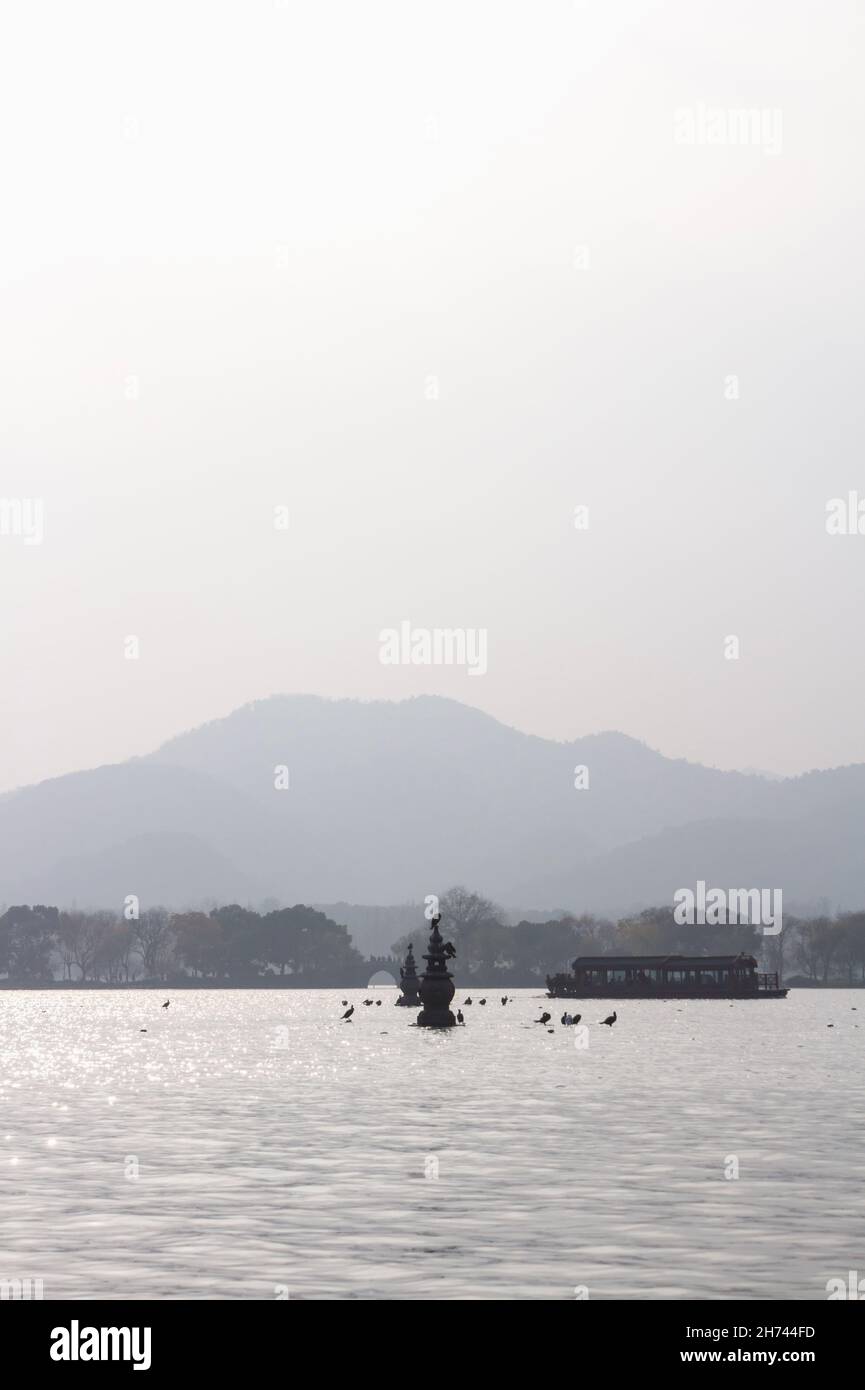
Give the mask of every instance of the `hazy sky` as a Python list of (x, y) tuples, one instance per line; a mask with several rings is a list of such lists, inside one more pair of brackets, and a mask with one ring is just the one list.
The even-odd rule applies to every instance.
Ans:
[[(827, 535), (826, 501), (865, 488), (861, 370), (865, 17), (855, 0), (727, 0), (364, 3), (34, 1), (5, 12), (0, 33), (2, 220), (0, 227), (0, 500), (42, 502), (43, 543), (29, 545), (8, 505), (0, 541), (2, 788), (150, 750), (169, 735), (276, 691), (396, 698), (422, 691), (459, 697), (523, 729), (559, 739), (616, 727), (672, 754), (721, 766), (793, 771), (865, 759), (862, 611), (865, 535)], [(487, 630), (489, 670), (381, 665), (378, 633), (400, 624)], [(762, 113), (743, 144), (737, 112)], [(740, 638), (739, 660), (724, 659), (727, 636)], [(574, 528), (576, 506), (589, 507), (588, 530)], [(125, 659), (126, 637), (139, 638), (140, 658)]]

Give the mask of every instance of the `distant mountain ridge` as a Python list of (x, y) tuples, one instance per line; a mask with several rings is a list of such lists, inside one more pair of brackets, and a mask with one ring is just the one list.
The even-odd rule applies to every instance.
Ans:
[[(670, 900), (675, 889), (703, 879), (728, 886), (781, 886), (786, 901), (860, 907), (865, 901), (865, 764), (783, 779), (718, 770), (666, 757), (625, 734), (603, 733), (560, 743), (515, 731), (476, 709), (436, 696), (366, 702), (287, 694), (246, 705), (228, 716), (179, 735), (145, 757), (54, 779), (0, 796), (0, 901), (112, 906), (129, 893), (176, 908), (224, 900), (386, 904), (415, 902), (460, 880), (502, 902), (615, 913)], [(574, 789), (576, 766), (589, 768), (589, 789)], [(274, 786), (279, 767), (288, 769), (288, 790)]]

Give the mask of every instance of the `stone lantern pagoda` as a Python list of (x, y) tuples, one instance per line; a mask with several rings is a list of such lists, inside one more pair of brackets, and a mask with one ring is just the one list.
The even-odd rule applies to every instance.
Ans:
[(431, 931), (428, 949), (424, 956), (427, 965), (420, 982), (420, 992), (423, 1008), (417, 1019), (417, 1025), (423, 1027), (445, 1028), (456, 1026), (456, 1020), (449, 1007), (455, 992), (453, 977), (447, 968), (447, 963), (456, 953), (452, 943), (443, 941), (439, 931), (440, 913), (432, 918)]
[(410, 942), (404, 964), (400, 971), (400, 996), (396, 1001), (397, 1005), (408, 1007), (420, 1007), (421, 1001), (419, 994), (419, 979), (417, 975), (415, 959), (413, 953), (413, 946)]

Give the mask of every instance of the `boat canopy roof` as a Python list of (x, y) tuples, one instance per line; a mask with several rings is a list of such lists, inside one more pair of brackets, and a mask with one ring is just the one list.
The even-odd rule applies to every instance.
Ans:
[(688, 956), (676, 955), (654, 956), (582, 956), (575, 959), (572, 966), (576, 970), (583, 969), (606, 968), (620, 969), (625, 968), (702, 968), (706, 969), (731, 968), (737, 965), (741, 966), (756, 967), (757, 963), (754, 957), (744, 953), (736, 955), (712, 956)]

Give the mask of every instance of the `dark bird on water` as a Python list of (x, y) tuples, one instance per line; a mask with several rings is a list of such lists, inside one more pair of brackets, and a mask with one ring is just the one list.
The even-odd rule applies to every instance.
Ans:
[(615, 1010), (613, 1013), (603, 1020), (602, 1019), (601, 1023), (612, 1027), (617, 1019), (617, 1014)]
[(143, 1028), (139, 1030), (141, 1033), (146, 1033), (148, 1030), (145, 1028)]
[(547, 1012), (543, 1012), (541, 1016), (538, 1020), (535, 1020), (535, 1023), (546, 1024), (551, 1020), (551, 1015)]
[(582, 1016), (581, 1014), (577, 1014), (572, 1016), (572, 1024), (579, 1024)]
[(366, 1006), (371, 1006), (374, 1001), (368, 999), (364, 999), (363, 1004)]
[(166, 1000), (163, 1004), (161, 1008), (166, 1009), (168, 1008), (170, 1004), (170, 1000)]
[(479, 1004), (481, 1005), (485, 1005), (487, 1001), (485, 1000), (487, 999), (483, 998), (479, 1000)]
[(350, 1020), (354, 1012), (354, 1005), (351, 1005), (341, 1017), (341, 1021), (346, 1020)]
[(343, 999), (341, 1003), (343, 1007), (347, 1006), (348, 1002), (347, 1000)]
[(379, 999), (375, 1001), (375, 1002), (377, 1006), (381, 1006), (382, 1001)]
[(503, 1006), (505, 1006), (506, 1005), (508, 1001), (507, 996), (503, 996), (500, 1001)]
[(458, 1009), (457, 1014), (457, 1020), (458, 1024), (464, 1024), (465, 1022), (464, 1017), (461, 1010)]
[(473, 1001), (471, 997), (468, 997), (464, 1002), (464, 1006), (471, 1005)]

